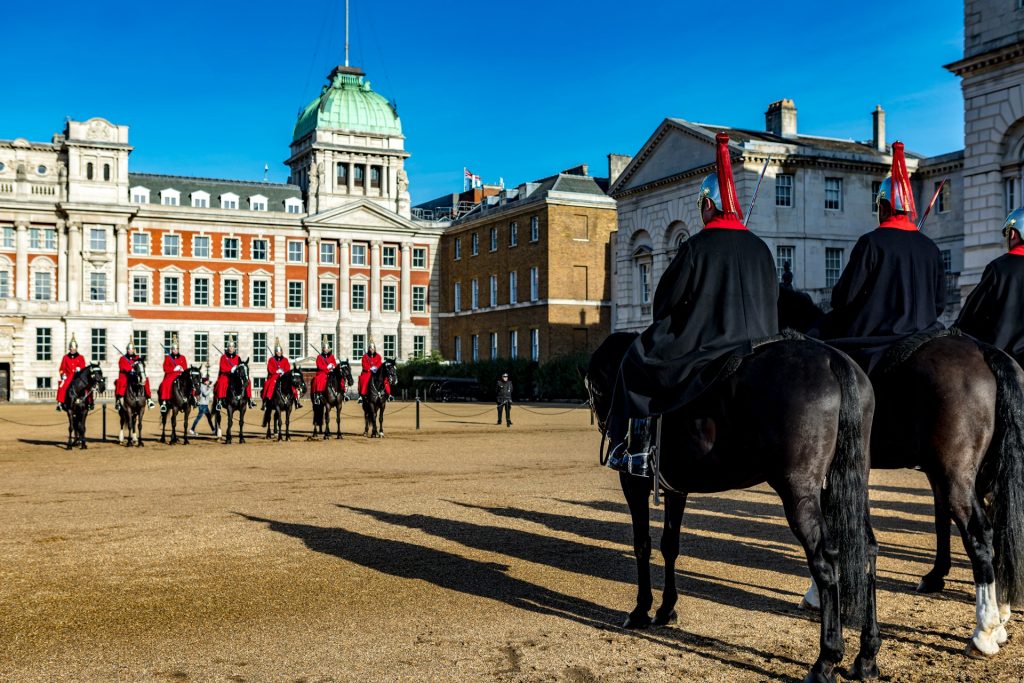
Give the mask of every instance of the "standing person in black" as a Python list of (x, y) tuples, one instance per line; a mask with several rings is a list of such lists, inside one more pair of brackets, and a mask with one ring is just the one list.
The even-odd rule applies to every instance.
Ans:
[(502, 414), (503, 408), (507, 427), (511, 427), (512, 423), (510, 419), (510, 407), (512, 402), (513, 390), (513, 385), (507, 372), (504, 372), (497, 383), (496, 390), (497, 412), (497, 420), (496, 424), (500, 425), (502, 421)]
[(943, 326), (938, 320), (944, 308), (946, 299), (945, 273), (939, 249), (932, 240), (920, 232), (915, 222), (917, 215), (906, 167), (903, 142), (893, 142), (891, 175), (882, 182), (877, 198), (879, 226), (859, 239), (841, 276), (832, 293), (832, 310), (821, 323), (821, 338), (848, 353), (870, 374), (889, 347), (913, 334), (939, 331)]
[(966, 299), (956, 324), (960, 329), (982, 341), (994, 345), (1014, 357), (1018, 363), (1024, 362), (1024, 241), (1020, 232), (1024, 221), (1024, 208), (1019, 208), (1011, 212), (1004, 223), (1002, 233), (1007, 242), (1008, 252), (992, 261), (986, 268), (979, 283)]
[(653, 322), (635, 341), (624, 356), (613, 396), (608, 428), (612, 456), (607, 464), (614, 469), (628, 471), (622, 454), (632, 420), (639, 431), (646, 431), (645, 419), (681, 408), (699, 396), (715, 378), (700, 372), (716, 359), (733, 354), (750, 353), (753, 340), (778, 334), (777, 304), (778, 286), (774, 260), (768, 246), (744, 226), (732, 174), (728, 134), (721, 132), (716, 137), (716, 172), (704, 178), (697, 200), (704, 229), (683, 243), (658, 283), (653, 304)]

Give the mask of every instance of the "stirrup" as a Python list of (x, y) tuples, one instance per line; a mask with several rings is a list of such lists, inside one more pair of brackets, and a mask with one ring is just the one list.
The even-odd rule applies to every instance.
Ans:
[(651, 474), (650, 469), (650, 452), (628, 453), (627, 443), (623, 441), (611, 449), (607, 459), (606, 466), (613, 470), (635, 476), (649, 478)]
[(122, 410), (122, 403), (121, 399), (117, 399), (115, 402), (115, 410), (119, 412)]
[(147, 399), (147, 408), (152, 410), (155, 406), (154, 401), (153, 403), (152, 399)]
[(162, 401), (160, 405), (160, 412), (165, 414), (166, 412), (167, 414), (168, 408), (167, 403)]

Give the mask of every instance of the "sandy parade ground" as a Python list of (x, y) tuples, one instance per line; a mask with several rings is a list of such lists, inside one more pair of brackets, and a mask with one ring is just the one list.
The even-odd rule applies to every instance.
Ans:
[[(251, 430), (246, 445), (221, 445), (206, 436), (185, 447), (149, 442), (140, 450), (93, 442), (87, 451), (63, 451), (66, 430), (51, 406), (0, 405), (0, 681), (35, 681), (712, 681), (801, 680), (817, 654), (817, 620), (795, 608), (808, 580), (804, 559), (784, 522), (779, 502), (769, 488), (690, 497), (677, 579), (681, 591), (679, 624), (635, 633), (617, 627), (634, 601), (635, 570), (628, 518), (615, 474), (597, 465), (598, 436), (585, 409), (514, 407), (512, 429), (494, 425), (494, 406), (474, 404), (423, 406), (423, 430), (415, 431), (411, 404), (391, 403), (384, 440), (363, 439), (356, 404), (345, 407), (343, 441), (266, 442)], [(954, 568), (944, 595), (919, 597), (912, 590), (929, 565), (933, 546), (930, 493), (920, 472), (872, 473), (873, 520), (881, 542), (879, 612), (884, 641), (878, 661), (885, 680), (1021, 680), (1024, 676), (1024, 627), (1016, 616), (1010, 626), (1011, 639), (995, 659), (978, 662), (962, 655), (975, 618), (970, 571), (958, 536), (954, 536)], [(856, 651), (856, 633), (847, 630), (847, 663)], [(655, 552), (655, 586), (661, 586), (661, 560)], [(89, 427), (98, 438), (100, 417), (94, 413)], [(156, 432), (155, 413), (145, 429)]]

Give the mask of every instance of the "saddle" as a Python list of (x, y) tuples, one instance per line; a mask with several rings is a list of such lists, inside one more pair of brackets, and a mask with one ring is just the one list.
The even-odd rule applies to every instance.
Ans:
[(897, 342), (884, 351), (876, 366), (871, 373), (872, 378), (885, 376), (893, 372), (906, 362), (924, 345), (933, 340), (946, 337), (962, 337), (966, 336), (962, 331), (955, 327), (931, 332), (924, 332), (911, 335)]

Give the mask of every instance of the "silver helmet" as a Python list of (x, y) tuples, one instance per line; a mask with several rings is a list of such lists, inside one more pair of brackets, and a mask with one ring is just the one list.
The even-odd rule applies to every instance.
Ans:
[(908, 209), (901, 194), (898, 193), (894, 195), (892, 187), (892, 176), (888, 175), (881, 183), (875, 199), (876, 210), (883, 200), (889, 203), (893, 211), (907, 213)]
[(710, 173), (703, 181), (700, 187), (697, 202), (699, 211), (702, 207), (702, 201), (707, 198), (711, 200), (716, 210), (722, 211), (722, 204), (719, 183), (717, 173)]
[(1013, 210), (1007, 217), (1002, 228), (1002, 234), (1004, 238), (1008, 238), (1011, 230), (1017, 230), (1019, 234), (1024, 234), (1024, 207)]

